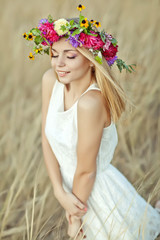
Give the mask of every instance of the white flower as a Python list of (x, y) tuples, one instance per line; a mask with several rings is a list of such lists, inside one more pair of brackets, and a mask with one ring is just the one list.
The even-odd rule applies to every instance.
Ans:
[(67, 20), (62, 18), (63, 19), (60, 19), (54, 22), (54, 29), (60, 37), (60, 35), (63, 35), (69, 31), (67, 29), (63, 31), (61, 28), (63, 26), (65, 26), (66, 27), (69, 23)]

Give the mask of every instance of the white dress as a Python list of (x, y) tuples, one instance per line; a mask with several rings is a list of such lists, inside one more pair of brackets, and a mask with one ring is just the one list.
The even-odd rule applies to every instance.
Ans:
[[(139, 195), (131, 184), (111, 163), (116, 146), (118, 142), (118, 138), (115, 123), (112, 121), (110, 125), (104, 128), (100, 146), (97, 158), (97, 173), (93, 189), (87, 202), (88, 206), (88, 210), (82, 219), (84, 224), (83, 229), (87, 236), (86, 240), (138, 240), (154, 240), (160, 232), (160, 215), (156, 209), (149, 204)], [(72, 185), (77, 162), (76, 146), (77, 142), (77, 107), (78, 99), (70, 109), (64, 111), (64, 85), (57, 80), (53, 88), (46, 120), (45, 133), (49, 143), (59, 163), (63, 181), (63, 186), (66, 191), (72, 191)], [(81, 96), (91, 89), (96, 89), (100, 91), (97, 84), (93, 83)]]

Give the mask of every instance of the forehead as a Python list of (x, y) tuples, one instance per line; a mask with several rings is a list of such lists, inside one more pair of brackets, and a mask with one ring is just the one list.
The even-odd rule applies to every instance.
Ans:
[(76, 51), (77, 52), (76, 48), (73, 47), (66, 38), (61, 38), (60, 40), (54, 43), (53, 42), (52, 48), (53, 50), (60, 51), (67, 51), (65, 50), (69, 51), (73, 51), (71, 52), (75, 51), (74, 52)]

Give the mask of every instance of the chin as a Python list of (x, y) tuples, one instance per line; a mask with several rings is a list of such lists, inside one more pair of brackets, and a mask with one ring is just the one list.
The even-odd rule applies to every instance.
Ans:
[(63, 84), (68, 84), (72, 82), (72, 81), (68, 79), (63, 77), (59, 77), (58, 80)]

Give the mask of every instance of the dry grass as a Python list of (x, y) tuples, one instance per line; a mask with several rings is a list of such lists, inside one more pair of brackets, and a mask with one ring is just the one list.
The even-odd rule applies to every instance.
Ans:
[[(0, 28), (1, 36), (1, 76), (0, 87), (1, 91), (0, 98), (0, 157), (1, 161), (0, 178), (0, 238), (8, 240), (59, 239), (66, 239), (65, 234), (65, 224), (62, 211), (54, 197), (51, 185), (44, 166), (41, 144), (41, 81), (42, 75), (50, 66), (50, 59), (46, 56), (39, 58), (34, 62), (28, 60), (28, 55), (30, 48), (26, 46), (21, 34), (37, 24), (39, 19), (52, 14), (55, 18), (77, 16), (75, 9), (79, 1), (64, 0), (59, 1), (49, 0), (45, 2), (36, 0), (32, 1), (16, 0), (1, 0)], [(151, 204), (155, 203), (156, 199), (160, 199), (160, 181), (159, 177), (160, 155), (159, 149), (160, 143), (160, 98), (159, 77), (160, 73), (159, 66), (159, 51), (160, 33), (159, 29), (160, 15), (160, 0), (115, 0), (111, 1), (107, 0), (93, 1), (81, 1), (87, 7), (85, 13), (88, 17), (99, 20), (108, 32), (113, 34), (119, 40), (119, 57), (130, 63), (137, 63), (137, 73), (130, 75), (124, 73), (120, 75), (115, 69), (116, 73), (135, 105), (133, 109), (125, 113), (117, 125), (119, 137), (119, 143), (114, 156), (113, 163), (134, 185), (146, 200), (151, 196)], [(64, 231), (59, 231), (60, 227)]]

